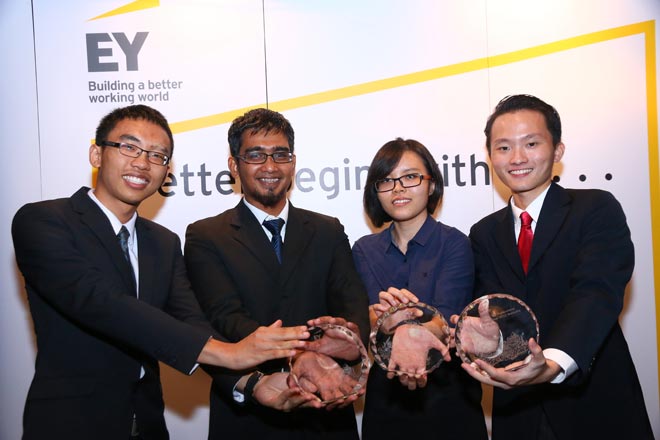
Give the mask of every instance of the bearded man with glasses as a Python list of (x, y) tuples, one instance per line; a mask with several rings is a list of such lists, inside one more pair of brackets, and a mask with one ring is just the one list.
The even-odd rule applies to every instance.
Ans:
[[(199, 302), (215, 329), (230, 341), (239, 340), (267, 321), (281, 318), (285, 325), (300, 325), (320, 316), (339, 317), (357, 325), (365, 342), (369, 331), (367, 294), (354, 266), (348, 239), (338, 219), (294, 207), (286, 198), (295, 174), (294, 132), (288, 120), (281, 114), (267, 109), (255, 109), (234, 120), (228, 132), (231, 157), (227, 160), (232, 176), (239, 181), (244, 196), (237, 206), (218, 215), (191, 224), (186, 233), (185, 256), (188, 272)], [(316, 438), (358, 440), (357, 425), (350, 398), (331, 411), (319, 409), (320, 403), (286, 386), (286, 362), (270, 362), (224, 381), (216, 379), (211, 391), (209, 439), (245, 438), (282, 439), (290, 440)], [(289, 412), (277, 412), (264, 406), (274, 407)]]

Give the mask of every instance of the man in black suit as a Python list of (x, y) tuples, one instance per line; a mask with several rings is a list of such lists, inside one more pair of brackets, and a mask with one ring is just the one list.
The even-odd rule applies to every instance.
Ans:
[[(365, 341), (368, 334), (368, 302), (366, 292), (355, 269), (347, 237), (337, 219), (296, 208), (286, 199), (295, 173), (294, 133), (290, 123), (279, 113), (265, 109), (255, 109), (234, 120), (228, 133), (231, 154), (228, 163), (232, 176), (240, 181), (244, 196), (237, 206), (217, 216), (198, 221), (188, 227), (184, 252), (189, 275), (199, 302), (214, 327), (231, 341), (238, 340), (275, 317), (281, 318), (285, 325), (299, 325), (319, 316), (336, 316), (357, 324)], [(351, 405), (329, 411), (305, 408), (286, 413), (263, 408), (261, 394), (277, 379), (281, 385), (286, 365), (280, 362), (261, 365), (259, 369), (227, 383), (214, 382), (211, 397), (210, 439), (241, 438), (295, 439), (312, 438), (358, 439), (354, 413)], [(271, 232), (263, 221), (284, 219), (281, 232)]]
[[(559, 116), (553, 107), (533, 96), (515, 95), (503, 99), (489, 118), (485, 129), (487, 146), (494, 172), (513, 194), (507, 207), (486, 217), (473, 226), (470, 233), (476, 264), (476, 296), (498, 292), (509, 293), (525, 301), (537, 315), (544, 349), (530, 339), (531, 361), (521, 369), (494, 368), (482, 361), (462, 365), (472, 377), (495, 387), (493, 417), (493, 439), (553, 439), (620, 438), (653, 439), (640, 385), (618, 318), (623, 306), (624, 292), (634, 268), (634, 251), (624, 213), (620, 205), (610, 193), (599, 190), (569, 190), (551, 182), (553, 164), (561, 159), (565, 148), (561, 140), (561, 124)], [(525, 242), (531, 243), (531, 253), (525, 257)], [(531, 218), (531, 232), (525, 223), (528, 213)]]
[(96, 131), (96, 140), (89, 150), (89, 163), (98, 170), (95, 189), (82, 188), (69, 198), (32, 203), (21, 208), (13, 219), (12, 230), (17, 263), (24, 277), (37, 340), (35, 375), (28, 394), (24, 415), (24, 439), (168, 439), (158, 368), (158, 359), (186, 374), (192, 374), (199, 362), (238, 369), (248, 368), (266, 360), (291, 355), (303, 342), (295, 339), (309, 336), (304, 327), (284, 329), (278, 321), (268, 328), (261, 328), (235, 345), (211, 338), (214, 332), (204, 318), (187, 279), (179, 238), (169, 230), (137, 215), (138, 205), (157, 190), (166, 176), (173, 149), (173, 137), (166, 120), (159, 112), (147, 106), (137, 105), (114, 110), (102, 119)]

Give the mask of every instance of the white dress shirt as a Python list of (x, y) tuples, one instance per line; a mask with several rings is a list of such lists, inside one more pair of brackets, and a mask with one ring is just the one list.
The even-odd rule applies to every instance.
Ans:
[[(537, 219), (539, 218), (542, 206), (550, 186), (548, 186), (536, 199), (529, 204), (525, 210), (520, 208), (515, 205), (513, 196), (509, 202), (513, 212), (515, 237), (517, 242), (521, 227), (520, 214), (525, 211), (532, 217), (532, 223), (531, 228), (534, 233), (537, 225)], [(550, 383), (561, 383), (579, 368), (572, 357), (563, 351), (555, 348), (547, 348), (542, 351), (545, 357), (557, 363), (563, 369)]]

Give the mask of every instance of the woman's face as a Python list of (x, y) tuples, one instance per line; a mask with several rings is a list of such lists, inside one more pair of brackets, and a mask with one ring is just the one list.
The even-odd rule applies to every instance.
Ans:
[[(404, 187), (400, 181), (396, 181), (393, 191), (376, 193), (384, 211), (396, 222), (422, 221), (426, 218), (428, 198), (433, 191), (435, 183), (429, 180), (422, 180), (420, 185), (411, 187)], [(400, 160), (393, 170), (385, 177), (395, 179), (411, 175), (428, 175), (429, 173), (425, 166), (421, 157), (415, 153), (410, 151), (405, 151)], [(420, 181), (410, 177), (410, 179), (402, 179), (408, 186), (412, 182), (416, 183)]]

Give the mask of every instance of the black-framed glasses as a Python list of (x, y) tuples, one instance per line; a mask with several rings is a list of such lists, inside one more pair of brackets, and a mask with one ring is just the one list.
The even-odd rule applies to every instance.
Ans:
[(377, 192), (386, 192), (394, 190), (397, 181), (402, 187), (407, 188), (419, 186), (423, 180), (434, 180), (431, 176), (418, 173), (412, 173), (401, 176), (397, 178), (386, 178), (378, 180), (374, 182), (374, 186)]
[(249, 164), (262, 164), (267, 161), (268, 157), (272, 158), (273, 162), (281, 164), (285, 163), (289, 163), (293, 161), (294, 154), (289, 151), (277, 151), (270, 154), (258, 151), (250, 151), (242, 155), (235, 156), (240, 159)]
[(112, 147), (118, 148), (121, 154), (130, 157), (135, 158), (139, 157), (142, 153), (146, 153), (148, 162), (158, 165), (165, 166), (170, 162), (170, 157), (160, 152), (156, 151), (146, 150), (131, 144), (114, 142), (105, 140), (97, 144), (101, 146)]

